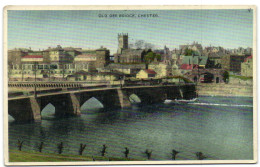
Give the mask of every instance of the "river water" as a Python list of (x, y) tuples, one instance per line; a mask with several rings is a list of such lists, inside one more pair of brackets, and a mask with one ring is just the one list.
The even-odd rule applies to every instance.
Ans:
[(124, 157), (123, 151), (126, 146), (130, 149), (129, 158), (146, 159), (146, 155), (144, 153), (146, 149), (152, 150), (152, 160), (171, 160), (171, 150), (174, 149), (180, 152), (176, 157), (176, 160), (192, 160), (196, 159), (195, 152), (201, 152), (210, 160), (245, 160), (253, 159), (253, 98), (249, 97), (203, 97), (199, 97), (197, 101), (188, 103), (157, 104), (141, 106), (142, 105), (135, 105), (130, 109), (123, 109), (111, 111), (106, 111), (103, 109), (83, 109), (81, 117), (74, 117), (58, 119), (52, 116), (52, 106), (44, 110), (48, 110), (42, 113), (43, 119), (41, 123), (34, 123), (18, 124), (9, 119), (9, 147), (12, 149), (17, 149), (17, 143), (18, 139), (24, 141), (23, 150), (33, 150), (37, 151), (37, 146), (42, 140), (44, 144), (43, 152), (57, 153), (57, 146), (59, 142), (64, 142), (64, 154), (78, 154), (80, 142), (87, 145), (83, 155), (99, 155), (103, 144), (107, 144), (107, 156)]

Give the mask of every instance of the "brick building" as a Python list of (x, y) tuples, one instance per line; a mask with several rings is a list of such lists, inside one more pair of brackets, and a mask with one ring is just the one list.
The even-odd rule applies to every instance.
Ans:
[(224, 69), (230, 71), (234, 73), (239, 74), (241, 73), (241, 63), (244, 62), (245, 56), (246, 55), (224, 55), (223, 57), (222, 55), (221, 61), (221, 65), (222, 69)]
[(253, 61), (252, 56), (248, 56), (250, 57), (247, 57), (243, 63), (241, 63), (241, 75), (243, 76), (252, 77), (253, 75)]

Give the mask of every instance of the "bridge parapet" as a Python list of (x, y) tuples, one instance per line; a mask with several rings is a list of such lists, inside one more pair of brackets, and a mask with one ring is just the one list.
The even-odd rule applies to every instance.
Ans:
[(130, 98), (131, 95), (134, 94), (141, 100), (141, 103), (158, 103), (162, 102), (167, 99), (191, 99), (196, 97), (196, 92), (194, 84), (182, 84), (178, 85), (160, 85), (144, 86), (110, 87), (102, 88), (98, 87), (90, 89), (70, 90), (65, 90), (49, 92), (48, 91), (42, 94), (38, 93), (36, 99), (33, 95), (27, 96), (10, 97), (8, 103), (8, 113), (12, 116), (17, 120), (32, 121), (36, 121), (41, 120), (41, 112), (44, 107), (50, 103), (55, 106), (55, 111), (57, 116), (80, 115), (80, 109), (83, 104), (89, 99), (93, 97), (97, 99), (102, 103), (105, 108), (120, 108), (131, 107)]

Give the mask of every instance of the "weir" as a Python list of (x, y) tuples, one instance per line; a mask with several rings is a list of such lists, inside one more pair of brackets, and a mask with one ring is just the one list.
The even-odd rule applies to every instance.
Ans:
[(12, 116), (16, 121), (24, 122), (31, 121), (41, 121), (41, 112), (44, 108), (44, 107), (50, 103), (55, 107), (55, 115), (59, 117), (70, 116), (76, 116), (81, 114), (80, 108), (90, 98), (94, 97), (103, 104), (106, 109), (124, 108), (131, 107), (130, 96), (133, 94), (139, 98), (140, 102), (145, 104), (160, 103), (167, 99), (191, 99), (196, 97), (196, 92), (194, 84), (184, 84), (182, 85), (168, 85), (146, 86), (137, 86), (117, 88), (110, 88), (88, 89), (79, 90), (73, 91), (49, 92), (42, 94), (37, 94), (37, 96), (21, 96), (13, 97), (9, 98), (8, 103), (8, 114)]

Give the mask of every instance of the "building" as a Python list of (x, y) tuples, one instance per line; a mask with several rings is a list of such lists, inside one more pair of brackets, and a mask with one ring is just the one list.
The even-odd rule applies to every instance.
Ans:
[(148, 79), (155, 78), (157, 73), (153, 70), (149, 69), (143, 69), (145, 70), (141, 70), (136, 74), (136, 78), (141, 79)]
[(101, 83), (107, 83), (120, 84), (120, 80), (124, 77), (123, 76), (121, 73), (109, 72), (93, 72), (79, 71), (72, 75), (68, 75), (67, 78), (68, 80), (75, 81), (86, 81), (92, 83), (96, 83), (94, 82)]
[(78, 55), (74, 58), (75, 67), (76, 71), (84, 70), (85, 71), (93, 71), (95, 70), (104, 68), (105, 66), (109, 64), (110, 60), (110, 51), (105, 48), (101, 47), (100, 49), (94, 50), (83, 51), (82, 54)]
[(120, 54), (122, 54), (122, 50), (128, 49), (128, 33), (124, 34), (123, 32), (122, 34), (118, 34), (118, 49), (117, 53)]
[(83, 50), (79, 51), (82, 53), (79, 55), (96, 55), (94, 56), (95, 58), (95, 67), (96, 69), (105, 67), (107, 65), (110, 63), (110, 52), (106, 47), (105, 49), (102, 45), (99, 49), (91, 50)]
[(64, 48), (63, 48), (65, 53), (73, 57), (77, 57), (76, 56), (81, 54), (81, 52), (82, 48), (76, 48), (70, 47), (66, 47)]
[(190, 71), (189, 71), (184, 74), (185, 78), (187, 78), (192, 81), (195, 82), (200, 82), (217, 83), (223, 83), (225, 82), (224, 77), (225, 70), (219, 69), (194, 69)]
[(172, 67), (170, 63), (166, 63), (154, 61), (155, 62), (153, 62), (148, 65), (148, 69), (150, 69), (156, 72), (157, 73), (156, 78), (162, 78), (164, 77), (173, 75), (173, 71)]
[(208, 47), (205, 47), (204, 51), (206, 52), (204, 53), (225, 53), (226, 52), (224, 48), (219, 46), (218, 47), (212, 46)]
[(95, 50), (96, 56), (97, 56), (96, 59), (97, 59), (95, 64), (96, 68), (102, 68), (109, 64), (110, 62), (110, 52), (106, 47), (105, 49), (102, 45), (100, 48)]
[(16, 48), (15, 49), (9, 50), (8, 51), (8, 69), (21, 69), (21, 58), (26, 55), (31, 51), (30, 49)]
[(74, 60), (75, 68), (76, 72), (81, 71), (83, 70), (89, 72), (87, 71), (92, 71), (96, 70), (96, 66), (97, 56), (96, 54), (81, 54), (83, 55), (79, 55), (74, 58)]
[(43, 56), (41, 55), (28, 55), (21, 57), (21, 68), (17, 68), (13, 67), (12, 69), (9, 69), (9, 78), (12, 79), (16, 79), (20, 80), (36, 78), (43, 78), (44, 73), (42, 72), (43, 68)]
[(115, 54), (114, 57), (114, 62), (117, 63), (140, 63), (144, 62), (145, 51), (142, 49), (125, 49), (127, 50), (122, 50), (122, 53), (120, 54)]
[(161, 61), (164, 61), (171, 60), (171, 53), (169, 48), (168, 48), (165, 44), (164, 49), (155, 49), (153, 52), (157, 54), (160, 54), (161, 56)]
[(224, 54), (220, 52), (219, 53), (213, 52), (212, 53), (208, 53), (209, 63), (209, 67), (212, 68), (221, 68), (221, 61), (222, 57)]
[(118, 72), (123, 73), (125, 77), (136, 77), (136, 74), (141, 70), (146, 68), (146, 65), (144, 64), (120, 64), (112, 63), (110, 64), (103, 69), (102, 70), (102, 71), (107, 72)]
[(145, 50), (141, 49), (132, 49), (128, 48), (128, 34), (118, 34), (118, 48), (117, 52), (114, 56), (114, 62), (117, 63), (140, 63), (144, 61)]
[(198, 66), (200, 68), (206, 68), (209, 62), (208, 61), (208, 56), (183, 56), (182, 63), (180, 67), (180, 69), (185, 70), (191, 70), (196, 68), (197, 70)]
[(57, 78), (66, 78), (66, 76), (71, 74), (75, 72), (74, 67), (74, 62), (73, 64), (74, 58), (70, 55), (66, 54), (62, 48), (58, 46), (57, 48), (53, 49), (49, 52), (51, 68), (52, 69), (51, 71), (52, 77)]
[(235, 55), (231, 54), (230, 56), (229, 54), (227, 55), (222, 56), (221, 61), (221, 65), (222, 69), (223, 69), (227, 70), (236, 74), (240, 74), (241, 72), (241, 63), (244, 62), (245, 55)]
[(202, 55), (203, 53), (203, 49), (202, 45), (197, 42), (194, 41), (191, 45), (187, 44), (189, 45), (181, 45), (179, 46), (180, 54), (184, 54), (186, 49), (190, 49), (194, 51), (195, 54), (196, 52), (196, 55)]
[(252, 56), (250, 56), (246, 58), (242, 64), (241, 62), (241, 74), (242, 76), (253, 77), (253, 61)]

